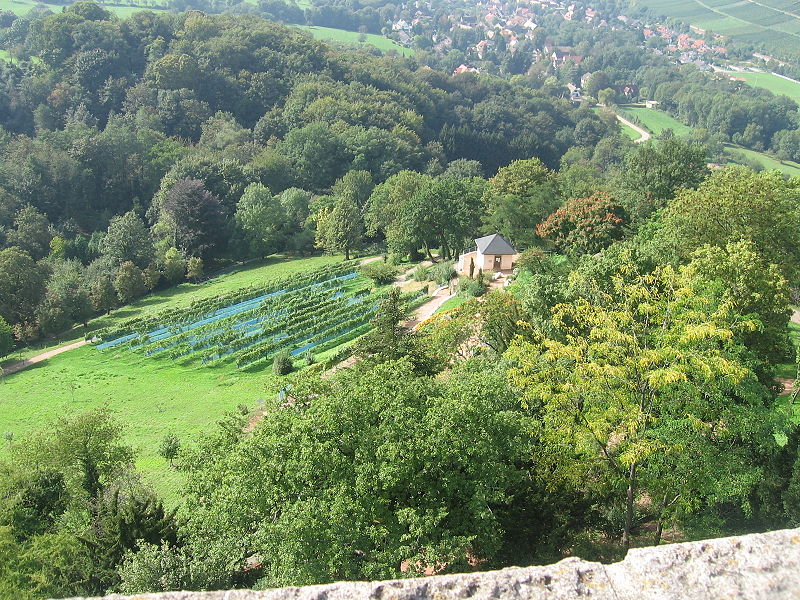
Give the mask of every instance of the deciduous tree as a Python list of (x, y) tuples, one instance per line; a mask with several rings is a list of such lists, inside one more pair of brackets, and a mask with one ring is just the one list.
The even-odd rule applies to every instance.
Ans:
[[(518, 364), (510, 373), (523, 392), (522, 401), (541, 418), (542, 432), (554, 477), (572, 478), (575, 484), (613, 493), (622, 515), (619, 525), (624, 546), (628, 548), (644, 510), (660, 532), (662, 523), (700, 509), (705, 502), (747, 502), (747, 494), (761, 478), (759, 466), (752, 463), (750, 444), (773, 444), (774, 413), (765, 405), (766, 392), (748, 368), (734, 330), (744, 324), (728, 303), (714, 301), (700, 292), (690, 270), (663, 267), (651, 275), (639, 275), (630, 267), (614, 276), (611, 289), (596, 289), (591, 297), (553, 308), (554, 336), (543, 336), (536, 342), (516, 340), (505, 355)], [(644, 493), (653, 501), (649, 509), (638, 503)]]

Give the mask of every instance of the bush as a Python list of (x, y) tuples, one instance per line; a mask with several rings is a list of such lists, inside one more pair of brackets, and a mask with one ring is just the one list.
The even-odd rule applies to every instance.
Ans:
[(446, 261), (434, 265), (429, 269), (428, 274), (430, 279), (439, 285), (446, 285), (456, 274), (452, 261)]
[(304, 361), (307, 366), (310, 366), (316, 363), (316, 358), (314, 354), (311, 350), (308, 350), (304, 352), (303, 357)]
[(362, 266), (360, 272), (365, 276), (373, 280), (376, 285), (387, 285), (393, 282), (397, 276), (398, 272), (398, 269), (390, 264), (379, 261), (376, 261)]
[(424, 282), (429, 280), (429, 273), (430, 269), (423, 265), (419, 265), (414, 269), (412, 277), (415, 281), (420, 282)]
[(181, 445), (178, 437), (174, 433), (170, 433), (165, 435), (161, 442), (159, 449), (160, 456), (169, 461), (170, 465), (172, 466), (175, 458), (179, 455)]
[(293, 370), (293, 362), (289, 351), (286, 350), (279, 353), (274, 357), (273, 364), (273, 370), (274, 374), (281, 376), (288, 374)]
[(187, 262), (187, 270), (186, 276), (190, 281), (196, 282), (203, 278), (203, 262), (201, 258), (197, 257), (191, 257)]
[(467, 276), (460, 276), (458, 283), (458, 295), (464, 297), (468, 297), (468, 298), (481, 296), (486, 290), (486, 286), (482, 278), (474, 279)]

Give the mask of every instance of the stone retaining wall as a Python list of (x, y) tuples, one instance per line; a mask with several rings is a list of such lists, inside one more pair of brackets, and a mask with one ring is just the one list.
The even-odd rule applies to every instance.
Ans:
[(631, 550), (623, 561), (608, 565), (569, 558), (552, 565), (522, 568), (509, 568), (497, 571), (375, 582), (341, 582), (332, 584), (258, 591), (239, 590), (220, 592), (173, 592), (132, 596), (107, 596), (108, 600), (443, 600), (467, 599), (536, 600), (569, 600), (589, 598), (597, 600), (686, 600), (705, 598), (713, 600), (744, 598), (758, 600), (800, 600), (800, 528), (767, 533), (645, 548)]

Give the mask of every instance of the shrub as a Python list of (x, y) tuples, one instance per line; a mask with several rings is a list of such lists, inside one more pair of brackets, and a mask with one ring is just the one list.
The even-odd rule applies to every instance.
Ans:
[(452, 261), (446, 261), (431, 266), (428, 274), (430, 279), (440, 285), (446, 285), (456, 274)]
[(316, 358), (314, 354), (311, 350), (306, 350), (308, 351), (304, 352), (303, 357), (304, 361), (307, 366), (310, 366), (316, 363)]
[(388, 285), (394, 281), (398, 273), (398, 269), (390, 264), (379, 261), (376, 261), (362, 266), (360, 270), (363, 275), (373, 280), (376, 285)]
[(293, 370), (293, 362), (289, 351), (285, 350), (276, 355), (273, 360), (273, 370), (274, 374), (281, 376), (288, 374)]
[(420, 282), (429, 281), (429, 268), (423, 265), (418, 265), (414, 270), (412, 275), (414, 280)]
[(159, 453), (164, 459), (168, 460), (171, 466), (173, 465), (173, 461), (179, 454), (181, 445), (178, 437), (174, 433), (170, 433), (165, 435), (159, 448)]
[(203, 276), (203, 262), (201, 258), (192, 256), (187, 263), (187, 272), (186, 277), (190, 280), (196, 282), (200, 280)]
[(477, 297), (482, 295), (486, 290), (486, 286), (481, 276), (477, 279), (473, 279), (467, 276), (460, 276), (458, 283), (458, 295), (464, 297)]

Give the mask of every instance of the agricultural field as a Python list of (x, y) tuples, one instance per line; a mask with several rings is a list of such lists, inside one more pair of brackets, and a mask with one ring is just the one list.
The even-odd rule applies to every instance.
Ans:
[[(315, 38), (323, 40), (330, 40), (352, 46), (361, 46), (365, 44), (370, 44), (385, 52), (395, 49), (400, 56), (409, 56), (413, 55), (413, 50), (400, 45), (394, 41), (381, 35), (373, 34), (366, 34), (338, 29), (319, 26), (293, 25), (293, 26), (304, 30), (312, 34)], [(365, 35), (365, 42), (360, 41), (361, 35)]]
[(761, 72), (737, 72), (731, 76), (746, 80), (747, 84), (751, 86), (766, 89), (777, 95), (785, 95), (800, 103), (800, 82), (790, 80), (771, 73)]
[(648, 130), (655, 135), (661, 134), (665, 129), (671, 129), (677, 135), (685, 135), (691, 132), (691, 128), (681, 123), (666, 113), (657, 110), (644, 107), (634, 106), (619, 107), (619, 111), (625, 116)]
[[(88, 336), (100, 335), (103, 341), (55, 356), (26, 370), (0, 379), (0, 431), (12, 433), (17, 439), (64, 416), (107, 405), (126, 426), (125, 438), (138, 452), (136, 464), (146, 480), (172, 504), (177, 503), (181, 476), (157, 452), (164, 435), (174, 432), (184, 444), (190, 442), (228, 412), (242, 405), (253, 411), (265, 399), (273, 399), (284, 381), (272, 374), (268, 358), (281, 348), (293, 350), (299, 367), (302, 352), (311, 347), (319, 360), (333, 353), (337, 344), (362, 332), (377, 299), (365, 278), (355, 274), (353, 263), (343, 263), (340, 256), (290, 260), (274, 259), (232, 271), (200, 285), (185, 284), (150, 296), (89, 324)], [(11, 360), (41, 352), (45, 347), (15, 354)], [(135, 332), (137, 337), (114, 342)], [(230, 353), (228, 345), (240, 344)], [(82, 328), (72, 338), (84, 335)]]
[(761, 0), (757, 2), (749, 0), (676, 0), (665, 2), (661, 0), (635, 0), (634, 5), (652, 10), (654, 14), (677, 19), (701, 29), (728, 36), (735, 41), (762, 46), (767, 53), (785, 57), (800, 57), (800, 4), (791, 0)]

